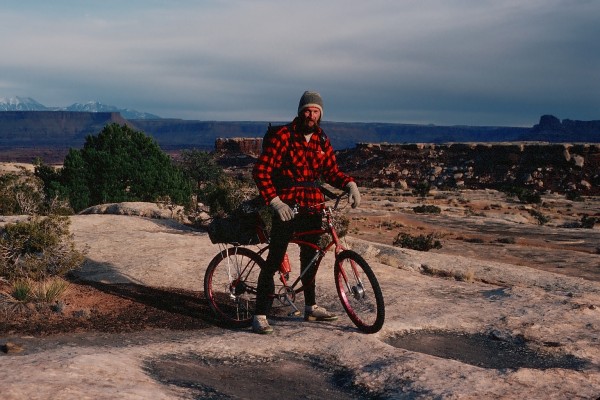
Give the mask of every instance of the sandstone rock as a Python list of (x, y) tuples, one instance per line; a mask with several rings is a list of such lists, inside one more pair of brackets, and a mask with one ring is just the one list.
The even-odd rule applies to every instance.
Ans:
[(434, 166), (432, 170), (432, 175), (437, 176), (438, 176), (442, 173), (443, 169), (443, 168), (439, 166)]
[(573, 155), (573, 157), (572, 158), (576, 166), (580, 168), (583, 168), (585, 161), (584, 157), (583, 157), (579, 155)]
[(262, 148), (262, 138), (217, 138), (215, 142), (215, 151), (221, 153), (238, 153), (258, 156), (261, 152)]
[(6, 342), (4, 345), (0, 346), (0, 350), (1, 350), (5, 353), (10, 354), (19, 353), (23, 351), (24, 349), (22, 345), (12, 342)]
[(111, 214), (120, 215), (139, 216), (158, 219), (173, 219), (182, 222), (187, 222), (185, 215), (184, 208), (181, 206), (142, 202), (124, 202), (120, 203), (111, 203), (98, 205), (89, 207), (78, 213), (83, 215), (88, 214)]

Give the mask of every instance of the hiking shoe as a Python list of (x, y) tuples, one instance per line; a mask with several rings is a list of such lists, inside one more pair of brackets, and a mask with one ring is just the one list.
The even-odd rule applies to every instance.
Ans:
[(328, 311), (325, 308), (315, 305), (311, 306), (306, 306), (305, 309), (304, 321), (334, 321), (338, 319), (336, 315)]
[(272, 328), (269, 324), (267, 320), (265, 315), (255, 315), (253, 319), (252, 326), (252, 330), (254, 333), (261, 334), (269, 334), (273, 333), (273, 329)]

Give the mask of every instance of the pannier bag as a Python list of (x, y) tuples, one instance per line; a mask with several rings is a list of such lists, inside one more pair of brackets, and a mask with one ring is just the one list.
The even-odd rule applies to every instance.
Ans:
[(259, 213), (260, 207), (255, 198), (244, 202), (228, 215), (223, 217), (214, 217), (208, 227), (209, 238), (213, 244), (221, 243), (225, 243), (241, 245), (253, 245), (266, 242), (265, 231), (265, 225)]

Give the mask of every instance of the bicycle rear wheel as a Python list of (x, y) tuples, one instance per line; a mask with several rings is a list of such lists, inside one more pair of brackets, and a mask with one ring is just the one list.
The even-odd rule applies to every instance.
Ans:
[(336, 287), (339, 297), (346, 312), (355, 325), (363, 332), (368, 333), (373, 333), (377, 332), (382, 328), (385, 317), (384, 302), (383, 295), (378, 282), (373, 271), (367, 263), (360, 255), (353, 251), (349, 250), (345, 250), (336, 257), (336, 262), (334, 270)]
[(260, 255), (249, 249), (242, 247), (233, 247), (224, 250), (214, 257), (209, 264), (204, 277), (204, 286), (205, 296), (211, 308), (218, 318), (221, 324), (231, 327), (245, 327), (251, 324), (255, 306), (258, 276), (264, 261)]

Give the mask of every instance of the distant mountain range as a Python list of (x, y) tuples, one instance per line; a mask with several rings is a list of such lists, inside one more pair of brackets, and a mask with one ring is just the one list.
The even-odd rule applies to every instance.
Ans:
[(161, 119), (156, 115), (144, 112), (128, 109), (119, 108), (115, 106), (103, 104), (97, 101), (92, 101), (85, 103), (75, 103), (67, 107), (48, 107), (29, 97), (22, 97), (17, 96), (9, 98), (0, 97), (0, 111), (62, 111), (85, 112), (118, 112), (126, 119)]
[[(76, 103), (64, 108), (47, 107), (30, 98), (0, 98), (0, 151), (14, 151), (18, 149), (64, 149), (81, 147), (87, 136), (97, 134), (109, 123), (125, 124), (154, 138), (163, 149), (175, 150), (186, 148), (214, 149), (216, 138), (262, 138), (270, 122), (264, 121), (207, 121), (160, 118), (155, 115), (103, 104), (98, 102)], [(543, 115), (537, 124), (527, 127), (481, 126), (456, 125), (450, 126), (385, 123), (352, 123), (323, 121), (323, 127), (336, 150), (353, 148), (357, 143), (445, 143), (538, 142), (561, 143), (600, 143), (600, 120), (591, 121), (561, 120), (551, 115)], [(272, 121), (274, 125), (290, 122)]]

